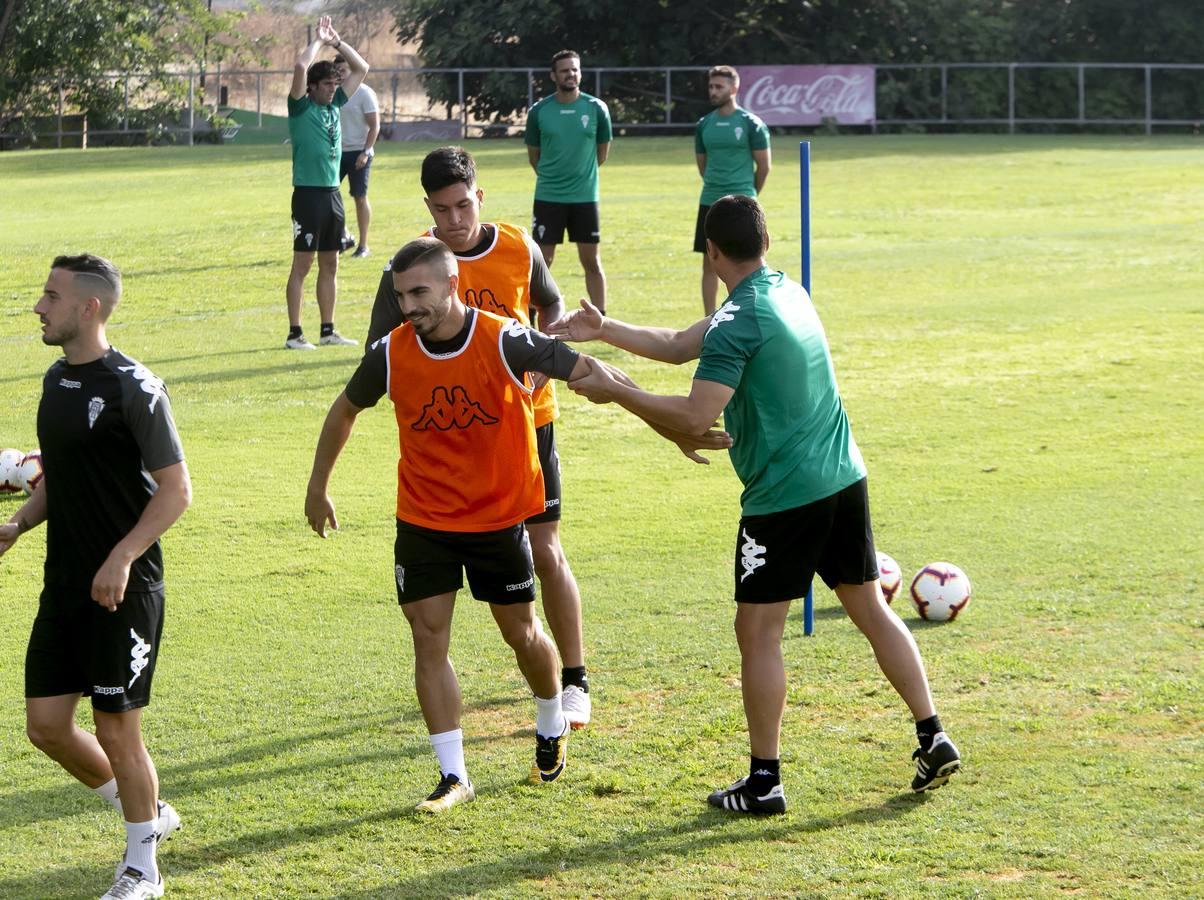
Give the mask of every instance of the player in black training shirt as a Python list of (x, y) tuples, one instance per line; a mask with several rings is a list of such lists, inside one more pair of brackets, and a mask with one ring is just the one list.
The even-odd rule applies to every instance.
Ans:
[[(47, 521), (47, 550), (43, 588), (26, 655), (27, 731), (32, 743), (123, 813), (127, 835), (126, 851), (113, 886), (104, 897), (161, 897), (164, 885), (155, 858), (156, 846), (181, 824), (175, 810), (158, 799), (158, 776), (141, 737), (141, 709), (148, 705), (163, 620), (163, 567), (159, 539), (191, 503), (190, 481), (164, 385), (151, 372), (107, 343), (104, 325), (121, 296), (121, 275), (111, 263), (94, 255), (57, 256), (34, 312), (41, 318), (43, 343), (62, 348), (64, 355), (46, 372), (37, 423), (45, 476), (28, 500), (0, 530), (0, 556), (13, 546), (21, 534)], [(96, 735), (75, 726), (75, 709), (84, 695), (91, 697)]]

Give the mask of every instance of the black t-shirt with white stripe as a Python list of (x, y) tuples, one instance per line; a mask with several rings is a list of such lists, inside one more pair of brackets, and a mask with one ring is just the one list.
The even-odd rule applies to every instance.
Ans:
[[(111, 551), (134, 527), (157, 487), (148, 473), (180, 462), (185, 459), (164, 385), (152, 372), (113, 347), (101, 359), (75, 366), (60, 358), (46, 373), (36, 422), (45, 475), (48, 509), (45, 580), (49, 584), (87, 589)], [(162, 587), (163, 569), (161, 547), (157, 542), (132, 564), (127, 591), (150, 591)]]

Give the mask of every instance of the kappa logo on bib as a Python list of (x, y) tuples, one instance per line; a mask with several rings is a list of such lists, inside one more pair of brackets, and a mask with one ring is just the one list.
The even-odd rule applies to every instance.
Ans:
[(486, 425), (496, 424), (498, 419), (484, 411), (479, 402), (472, 400), (463, 386), (454, 386), (450, 390), (443, 385), (433, 389), (431, 401), (423, 408), (421, 416), (411, 427), (415, 430), (425, 430), (432, 428), (442, 431), (446, 431), (452, 428), (466, 428), (475, 423)]

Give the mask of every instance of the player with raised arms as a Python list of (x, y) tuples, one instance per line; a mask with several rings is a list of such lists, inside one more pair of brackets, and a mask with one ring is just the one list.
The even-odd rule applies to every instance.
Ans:
[(569, 387), (596, 402), (615, 402), (644, 419), (698, 435), (721, 414), (732, 439), (731, 459), (744, 487), (734, 562), (737, 639), (741, 656), (742, 692), (750, 739), (750, 774), (709, 795), (710, 804), (736, 813), (784, 813), (787, 804), (780, 778), (779, 743), (787, 689), (781, 642), (790, 601), (804, 596), (816, 571), (834, 591), (853, 622), (869, 640), (881, 669), (914, 716), (918, 744), (913, 791), (941, 787), (960, 766), (959, 752), (945, 734), (936, 713), (920, 654), (908, 629), (884, 601), (880, 588), (870, 519), (866, 471), (839, 395), (825, 332), (805, 290), (765, 263), (769, 240), (763, 211), (755, 199), (730, 195), (715, 201), (705, 219), (706, 249), (712, 268), (730, 292), (722, 308), (684, 331), (634, 326), (605, 317), (588, 302), (547, 331), (576, 340), (599, 339), (644, 357), (678, 364), (699, 359), (688, 396), (661, 396), (644, 391), (599, 362), (585, 378), (571, 380)]
[[(522, 228), (506, 223), (485, 223), (480, 220), (485, 191), (478, 186), (475, 161), (462, 147), (443, 147), (430, 152), (422, 162), (421, 177), (427, 207), (436, 224), (425, 233), (445, 243), (456, 257), (458, 294), (463, 303), (537, 328), (564, 315), (563, 299), (537, 246)], [(580, 591), (560, 541), (559, 524), (562, 514), (561, 476), (554, 421), (558, 416), (554, 385), (538, 375), (534, 398), (534, 423), (545, 494), (543, 509), (526, 522), (543, 609), (562, 661), (561, 691), (563, 710), (572, 727), (579, 728), (589, 723), (592, 706), (584, 655)], [(403, 322), (390, 270), (383, 272), (372, 310), (366, 345), (371, 345)]]
[[(164, 384), (151, 372), (107, 343), (105, 324), (122, 295), (121, 273), (107, 259), (86, 255), (56, 257), (34, 312), (42, 319), (42, 342), (64, 350), (44, 378), (37, 425), (45, 476), (0, 532), (0, 556), (9, 550), (21, 535), (45, 521), (47, 525), (44, 585), (25, 657), (26, 732), (33, 744), (124, 815), (127, 845), (113, 885), (101, 900), (131, 900), (162, 896), (164, 888), (156, 857), (156, 846), (181, 825), (175, 809), (158, 799), (158, 775), (141, 737), (141, 712), (149, 704), (163, 624), (163, 561), (159, 538), (184, 512), (192, 500), (190, 479)], [(74, 718), (81, 696), (90, 696), (96, 734), (79, 729)]]

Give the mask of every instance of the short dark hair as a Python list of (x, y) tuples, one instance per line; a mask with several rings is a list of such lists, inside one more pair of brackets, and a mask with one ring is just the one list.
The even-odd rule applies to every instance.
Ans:
[(739, 83), (739, 75), (737, 71), (734, 67), (726, 65), (715, 65), (708, 72), (708, 78), (719, 77), (724, 77), (729, 79), (734, 83)]
[(457, 269), (454, 256), (445, 243), (435, 237), (420, 237), (404, 245), (393, 257), (390, 263), (390, 272), (395, 273), (404, 272), (419, 264), (428, 264), (437, 261), (444, 264), (448, 271), (454, 273)]
[(737, 262), (755, 260), (762, 256), (768, 244), (768, 235), (764, 211), (756, 199), (739, 195), (726, 195), (712, 204), (706, 216), (704, 226), (705, 237), (712, 242), (725, 257)]
[(333, 62), (336, 66), (347, 62), (345, 57), (341, 54), (336, 54), (333, 58)]
[(557, 64), (560, 60), (568, 58), (576, 58), (580, 62), (580, 54), (575, 51), (567, 49), (563, 49), (554, 54), (551, 61), (551, 69), (554, 73)]
[(92, 254), (85, 254), (75, 255), (60, 255), (55, 257), (51, 265), (51, 269), (62, 269), (73, 273), (77, 281), (82, 278), (91, 280), (94, 295), (101, 301), (102, 321), (106, 320), (120, 299), (122, 292), (122, 276), (117, 267), (108, 260)]
[(321, 60), (311, 65), (307, 72), (307, 87), (329, 78), (337, 78), (338, 74), (335, 68), (335, 63), (329, 60)]
[(476, 185), (476, 172), (475, 161), (469, 152), (460, 146), (447, 146), (431, 151), (423, 160), (420, 179), (423, 189), (428, 196), (439, 190), (458, 183), (465, 183), (470, 189)]

